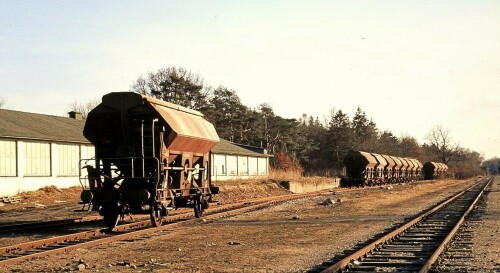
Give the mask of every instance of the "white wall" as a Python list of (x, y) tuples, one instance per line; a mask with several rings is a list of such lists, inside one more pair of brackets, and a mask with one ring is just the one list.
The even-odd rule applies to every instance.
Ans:
[(220, 181), (236, 179), (245, 179), (266, 178), (269, 176), (268, 171), (269, 157), (240, 156), (219, 154), (212, 154), (211, 159), (212, 163), (211, 172), (212, 181)]
[[(77, 185), (80, 185), (79, 174), (82, 178), (86, 176), (86, 170), (81, 170), (79, 163), (80, 159), (89, 159), (94, 157), (95, 151), (93, 145), (86, 145), (65, 143), (65, 144), (50, 143), (50, 148), (49, 152), (37, 148), (39, 142), (4, 140), (0, 139), (0, 196), (10, 196), (25, 191), (32, 191), (47, 186), (55, 185), (59, 188), (64, 188)], [(213, 181), (218, 181), (236, 179), (243, 179), (264, 178), (268, 178), (268, 171), (269, 157), (264, 157), (242, 156), (218, 154), (212, 154), (212, 161), (211, 172)], [(43, 155), (49, 158), (50, 172), (47, 174), (43, 171), (38, 174), (34, 171), (39, 169), (33, 167), (34, 162), (27, 164), (26, 149), (28, 145), (32, 151), (35, 146), (35, 156)], [(26, 173), (27, 165), (31, 166), (31, 176)], [(12, 160), (12, 155), (14, 149), (15, 153), (15, 161)], [(76, 150), (78, 150), (78, 160), (76, 160)], [(40, 170), (45, 170), (42, 165)]]
[[(15, 141), (16, 152), (15, 153), (15, 171), (12, 173), (12, 161), (10, 153), (12, 145), (12, 140), (0, 140), (0, 168), (9, 168), (5, 170), (0, 170), (0, 196), (9, 196), (17, 194), (24, 191), (32, 191), (47, 186), (56, 186), (59, 188), (64, 188), (77, 185), (80, 185), (79, 177), (80, 173), (79, 160), (85, 157), (89, 158), (94, 156), (94, 150), (91, 145), (71, 144), (60, 144), (44, 142), (19, 141)], [(46, 160), (41, 160), (41, 163), (37, 163), (38, 159), (29, 160), (32, 158), (46, 158)], [(44, 148), (47, 143), (49, 144), (49, 149)], [(9, 163), (3, 164), (8, 157)], [(9, 148), (2, 150), (1, 146)], [(47, 163), (49, 170), (46, 169)], [(87, 175), (83, 172), (82, 175)]]

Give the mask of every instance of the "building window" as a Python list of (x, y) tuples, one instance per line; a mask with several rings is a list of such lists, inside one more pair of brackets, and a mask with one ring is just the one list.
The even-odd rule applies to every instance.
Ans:
[(79, 165), (80, 153), (78, 145), (58, 145), (58, 176), (77, 176), (79, 173)]
[(244, 156), (239, 156), (238, 159), (238, 174), (242, 176), (247, 176), (248, 174), (248, 157)]
[(213, 169), (212, 174), (219, 175), (226, 175), (226, 167), (225, 169), (226, 163), (226, 158), (224, 155), (220, 155), (214, 154), (213, 157), (212, 167)]
[[(81, 148), (81, 159), (86, 160), (91, 159), (95, 157), (95, 150), (94, 146), (82, 145)], [(89, 164), (92, 162), (88, 162)], [(84, 161), (83, 163), (85, 163)]]
[(80, 155), (80, 163), (79, 167), (80, 173), (80, 177), (86, 177), (88, 176), (87, 169), (82, 167), (87, 165), (91, 165), (91, 166), (95, 167), (95, 159), (94, 161), (95, 155), (95, 150), (94, 146), (84, 145), (81, 146)]
[(51, 158), (50, 143), (25, 142), (25, 167), (26, 165), (25, 174), (27, 176), (51, 176)]
[(249, 157), (248, 160), (249, 175), (255, 176), (258, 175), (257, 160), (257, 158), (255, 157)]
[(267, 175), (267, 158), (258, 158), (258, 173), (260, 176), (265, 175)]
[(227, 166), (227, 174), (231, 176), (236, 176), (238, 173), (238, 165), (237, 156), (228, 155), (226, 160)]
[(12, 176), (17, 176), (17, 171), (16, 148), (16, 141), (8, 141), (0, 140), (0, 176), (7, 177)]

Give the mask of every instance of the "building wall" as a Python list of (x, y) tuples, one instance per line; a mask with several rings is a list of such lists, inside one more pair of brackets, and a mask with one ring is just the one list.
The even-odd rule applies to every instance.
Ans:
[(212, 163), (211, 168), (211, 175), (212, 181), (220, 181), (236, 179), (268, 178), (269, 175), (268, 170), (269, 158), (267, 157), (246, 156), (218, 154), (212, 154), (211, 159)]
[(0, 139), (0, 196), (7, 196), (14, 195), (20, 192), (36, 190), (45, 186), (49, 186), (53, 185), (62, 188), (78, 185), (80, 185), (79, 175), (86, 176), (85, 170), (81, 170), (79, 165), (80, 159), (86, 158), (90, 158), (94, 156), (94, 150), (93, 146), (89, 145), (66, 143), (56, 143), (37, 141)]
[[(0, 139), (0, 196), (7, 196), (14, 195), (20, 192), (36, 190), (43, 187), (52, 185), (62, 188), (80, 185), (80, 177), (86, 177), (86, 171), (79, 166), (81, 159), (89, 159), (94, 157), (94, 147), (90, 145), (33, 141)], [(219, 154), (211, 154), (212, 165), (211, 169), (212, 181), (218, 181), (238, 179), (268, 178), (268, 171), (269, 157), (246, 156)]]

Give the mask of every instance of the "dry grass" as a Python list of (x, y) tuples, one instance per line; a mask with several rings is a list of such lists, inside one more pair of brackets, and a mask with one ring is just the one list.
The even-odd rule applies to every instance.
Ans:
[(298, 180), (302, 178), (303, 178), (302, 172), (298, 171), (287, 171), (274, 169), (270, 169), (269, 175), (269, 179), (278, 180)]

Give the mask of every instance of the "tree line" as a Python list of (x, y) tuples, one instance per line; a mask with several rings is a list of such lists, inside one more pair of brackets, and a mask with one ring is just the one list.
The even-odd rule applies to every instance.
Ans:
[[(272, 107), (268, 104), (264, 103), (254, 108), (243, 105), (235, 90), (222, 86), (214, 88), (205, 84), (202, 78), (184, 68), (176, 67), (167, 67), (140, 77), (131, 85), (131, 91), (198, 110), (203, 113), (214, 125), (220, 137), (235, 143), (266, 148), (275, 157), (271, 160), (275, 168), (299, 171), (307, 175), (336, 176), (342, 172), (343, 160), (350, 149), (404, 157), (418, 158), (421, 162), (433, 161), (446, 163), (457, 177), (468, 177), (482, 173), (481, 164), (483, 159), (479, 153), (462, 147), (453, 142), (449, 132), (440, 125), (432, 128), (426, 138), (426, 143), (420, 145), (415, 137), (408, 135), (396, 136), (388, 130), (381, 131), (373, 120), (359, 107), (352, 118), (340, 109), (332, 110), (326, 118), (322, 119), (305, 114), (299, 119), (282, 117), (275, 114)], [(87, 113), (92, 107), (92, 103), (84, 105), (75, 102), (72, 107)]]

